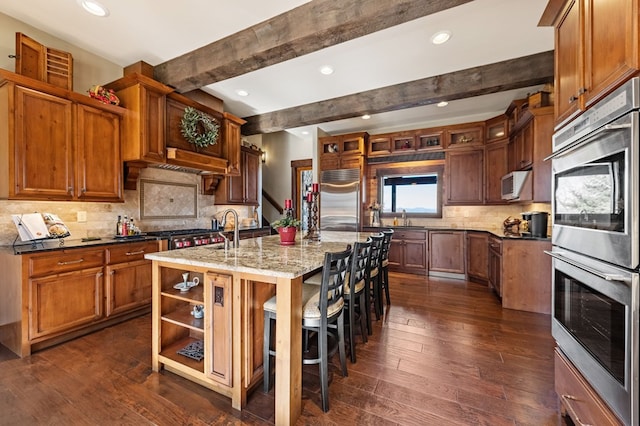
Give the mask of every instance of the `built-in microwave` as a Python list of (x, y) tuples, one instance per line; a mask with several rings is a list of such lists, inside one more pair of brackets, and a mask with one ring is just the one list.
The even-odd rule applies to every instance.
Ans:
[(501, 195), (503, 200), (519, 200), (523, 194), (527, 194), (529, 200), (531, 197), (531, 186), (530, 171), (514, 171), (502, 177), (501, 182)]

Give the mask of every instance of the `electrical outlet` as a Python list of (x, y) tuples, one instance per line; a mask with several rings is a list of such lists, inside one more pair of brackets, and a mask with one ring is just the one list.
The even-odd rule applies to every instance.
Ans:
[(87, 220), (87, 212), (85, 211), (78, 211), (77, 214), (77, 222), (86, 222)]

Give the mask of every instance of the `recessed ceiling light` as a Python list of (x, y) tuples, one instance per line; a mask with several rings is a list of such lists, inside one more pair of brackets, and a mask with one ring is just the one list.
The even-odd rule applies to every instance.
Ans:
[(440, 31), (432, 35), (431, 40), (432, 44), (438, 45), (442, 44), (446, 42), (450, 39), (451, 35), (451, 31), (443, 30), (445, 31)]
[(109, 15), (109, 10), (99, 2), (94, 0), (77, 0), (79, 5), (82, 6), (84, 10), (93, 15), (100, 17), (105, 17)]
[(438, 103), (437, 106), (438, 107), (444, 107), (448, 105), (448, 102), (444, 101), (442, 101)]
[(372, 117), (368, 114), (366, 114), (362, 116), (362, 119), (367, 120), (371, 118)]
[(334, 71), (334, 70), (331, 66), (327, 65), (324, 66), (320, 68), (320, 72), (325, 75), (331, 75)]
[(307, 130), (300, 132), (304, 135), (309, 135), (309, 131), (305, 131)]
[(239, 89), (235, 92), (240, 96), (245, 97), (249, 95), (248, 91), (240, 89)]

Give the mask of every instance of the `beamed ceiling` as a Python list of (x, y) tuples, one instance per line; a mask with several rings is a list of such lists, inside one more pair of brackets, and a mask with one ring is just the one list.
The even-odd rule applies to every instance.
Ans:
[[(242, 134), (248, 135), (286, 130), (294, 132), (317, 127), (331, 133), (366, 130), (370, 133), (489, 118), (504, 111), (511, 100), (538, 90), (546, 83), (553, 83), (553, 29), (537, 26), (547, 0), (293, 0), (237, 0), (233, 2), (198, 1), (187, 5), (165, 0), (140, 0), (136, 2), (100, 1), (111, 10), (107, 18), (88, 17), (74, 1), (22, 0), (18, 2), (0, 1), (0, 11), (123, 66), (142, 60), (155, 66), (155, 78), (181, 92), (200, 88), (224, 101), (225, 110), (246, 119)], [(448, 43), (436, 47), (430, 41), (431, 35), (439, 30), (449, 30), (453, 35)], [(326, 77), (317, 72), (322, 65), (332, 65), (335, 73)], [(434, 104), (443, 100), (449, 101), (449, 107), (437, 108)], [(242, 97), (237, 94), (238, 89), (249, 91), (249, 96)], [(364, 113), (373, 116), (368, 122), (360, 118)]]

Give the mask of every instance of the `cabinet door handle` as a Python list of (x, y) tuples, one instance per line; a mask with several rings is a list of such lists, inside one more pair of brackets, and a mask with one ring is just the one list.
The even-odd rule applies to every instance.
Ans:
[(60, 266), (61, 266), (73, 264), (77, 264), (82, 262), (85, 260), (82, 258), (77, 260), (72, 261), (68, 261), (64, 262), (60, 261), (57, 263), (59, 267)]
[(143, 254), (146, 252), (144, 250), (140, 250), (138, 251), (132, 252), (128, 252), (127, 251), (126, 256), (129, 256)]
[(582, 94), (583, 94), (587, 92), (587, 88), (583, 87), (581, 88), (580, 88), (578, 93), (581, 95)]
[(575, 422), (577, 425), (582, 426), (592, 426), (591, 424), (585, 423), (582, 422), (577, 415), (577, 414), (574, 409), (571, 405), (570, 401), (575, 401), (579, 400), (575, 397), (571, 395), (563, 394), (561, 396), (564, 401), (568, 411), (570, 411), (571, 417)]
[(73, 194), (73, 188), (74, 190), (73, 186), (69, 186), (68, 189), (68, 194)]
[(111, 270), (110, 273), (110, 275), (115, 275), (116, 271), (115, 270)]
[(577, 100), (579, 99), (575, 96), (571, 96), (569, 99), (569, 103), (572, 103), (576, 101)]

